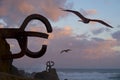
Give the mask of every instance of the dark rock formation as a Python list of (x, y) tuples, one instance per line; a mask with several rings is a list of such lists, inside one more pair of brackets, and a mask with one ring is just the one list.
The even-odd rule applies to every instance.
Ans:
[(9, 45), (5, 40), (4, 38), (1, 38), (1, 33), (0, 35), (0, 72), (5, 72), (9, 73), (11, 69), (12, 65), (12, 61), (14, 60), (10, 59), (12, 60), (2, 60), (1, 58), (2, 56), (7, 54), (11, 54)]
[(1, 72), (3, 73), (0, 72), (0, 80), (43, 80), (41, 79), (34, 79), (22, 77), (17, 76), (5, 73)]
[(37, 79), (50, 80), (59, 80), (59, 77), (58, 76), (55, 68), (52, 68), (50, 72), (45, 71), (41, 72), (35, 74), (34, 78)]
[(19, 71), (18, 68), (16, 68), (13, 64), (10, 71), (10, 74), (22, 76)]
[[(12, 54), (10, 51), (10, 46), (9, 45), (4, 38), (0, 36), (0, 72), (11, 73), (12, 74), (19, 75), (18, 69), (14, 66), (12, 65), (13, 59), (2, 59), (2, 56), (10, 54)], [(1, 34), (0, 33), (0, 35), (1, 35)]]

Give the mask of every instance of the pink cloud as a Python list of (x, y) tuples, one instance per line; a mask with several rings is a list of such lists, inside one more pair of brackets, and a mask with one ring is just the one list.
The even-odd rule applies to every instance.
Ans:
[(24, 18), (31, 14), (37, 13), (42, 15), (48, 18), (53, 21), (57, 21), (61, 18), (60, 17), (64, 15), (64, 14), (59, 8), (59, 7), (63, 7), (67, 5), (66, 4), (67, 0), (49, 0), (51, 1), (47, 0), (34, 0), (36, 1), (32, 0), (22, 0), (18, 1), (14, 0), (9, 1), (7, 0), (2, 0), (1, 2), (0, 0), (1, 5), (0, 6), (0, 16), (5, 17), (7, 19), (7, 23), (10, 24), (21, 24), (18, 22), (24, 19)]
[(0, 16), (5, 16), (7, 13), (7, 9), (6, 9), (2, 7), (0, 7)]
[[(60, 28), (57, 29), (58, 28), (54, 28), (55, 30), (54, 29), (53, 33), (51, 33), (49, 38), (52, 39), (59, 39), (63, 37), (66, 36), (70, 36), (72, 33), (72, 28), (70, 26), (66, 26), (60, 29)], [(64, 35), (65, 36), (63, 36), (63, 35)]]
[(94, 15), (98, 13), (96, 9), (87, 9), (89, 10), (80, 9), (80, 11), (82, 14), (82, 15), (86, 16), (90, 15)]
[(93, 43), (95, 44), (95, 46), (91, 46), (83, 51), (86, 53), (86, 56), (84, 56), (85, 58), (90, 59), (98, 59), (107, 57), (115, 55), (114, 54), (114, 50), (112, 49), (114, 45), (115, 46), (116, 45), (116, 41), (111, 40), (108, 40), (100, 42), (95, 43), (97, 42)]
[(93, 15), (97, 14), (97, 10), (95, 9), (89, 9), (91, 10), (86, 10), (87, 14), (89, 15)]
[[(66, 15), (58, 8), (63, 7), (67, 6), (64, 4), (68, 1), (66, 0), (58, 0), (60, 1), (56, 0), (47, 1), (49, 0), (46, 1), (47, 0), (42, 1), (44, 0), (41, 0), (39, 6), (39, 8), (41, 11), (42, 12), (49, 18), (54, 21), (60, 20), (59, 19), (60, 17)], [(68, 5), (69, 5), (69, 4), (68, 3)], [(47, 5), (47, 6), (46, 7), (46, 5)]]
[(24, 14), (26, 14), (34, 12), (34, 7), (31, 3), (30, 5), (29, 3), (24, 1), (25, 2), (20, 3), (18, 7), (18, 8), (20, 11), (21, 12)]
[[(47, 45), (48, 43), (48, 47), (47, 51), (43, 57), (34, 60), (29, 58), (23, 57), (25, 58), (20, 59), (20, 61), (17, 61), (13, 64), (15, 64), (19, 67), (20, 64), (24, 64), (22, 65), (25, 66), (30, 67), (26, 65), (26, 61), (28, 61), (28, 59), (32, 61), (28, 63), (30, 65), (39, 63), (41, 64), (45, 64), (46, 61), (51, 60), (55, 61), (55, 66), (60, 68), (61, 67), (83, 67), (87, 66), (91, 67), (98, 66), (98, 67), (100, 66), (99, 62), (101, 62), (101, 64), (106, 65), (108, 67), (110, 67), (105, 64), (108, 63), (110, 64), (108, 65), (112, 65), (111, 61), (114, 62), (116, 61), (116, 58), (114, 57), (117, 57), (116, 52), (117, 51), (112, 48), (116, 46), (118, 42), (111, 40), (106, 40), (97, 38), (93, 38), (90, 40), (88, 40), (86, 35), (88, 34), (83, 34), (82, 35), (82, 36), (78, 36), (83, 39), (78, 39), (77, 40), (75, 36), (71, 36), (72, 30), (73, 29), (69, 26), (65, 26), (67, 27), (60, 28), (56, 28), (52, 29), (54, 30), (52, 34), (52, 38), (49, 39)], [(44, 42), (40, 41), (42, 39), (35, 39), (34, 37), (34, 40), (30, 39), (31, 40), (30, 42), (31, 44), (29, 45), (30, 49), (35, 50), (35, 51), (40, 49), (40, 47), (43, 43)], [(63, 49), (68, 49), (66, 48), (70, 48), (72, 51), (68, 53), (62, 54), (60, 54), (60, 51)], [(65, 64), (69, 62), (69, 61), (72, 63), (67, 64)], [(86, 36), (85, 38), (82, 37), (84, 36), (83, 35)], [(117, 65), (117, 64), (118, 63), (114, 64)], [(22, 61), (24, 60), (25, 62)], [(118, 57), (117, 59), (119, 59)], [(35, 63), (34, 62), (35, 60)]]
[(4, 28), (4, 25), (2, 24), (0, 24), (0, 28)]

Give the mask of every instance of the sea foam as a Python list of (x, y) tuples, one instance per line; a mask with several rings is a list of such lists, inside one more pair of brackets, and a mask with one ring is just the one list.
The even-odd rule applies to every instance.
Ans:
[(63, 72), (59, 71), (58, 73), (60, 80), (68, 79), (69, 80), (115, 80), (110, 78), (112, 77), (119, 74), (120, 73), (108, 73), (94, 72), (81, 72), (83, 73), (79, 72)]

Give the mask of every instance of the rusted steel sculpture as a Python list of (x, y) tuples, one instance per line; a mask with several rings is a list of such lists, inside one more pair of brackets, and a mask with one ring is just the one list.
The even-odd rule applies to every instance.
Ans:
[[(19, 27), (21, 28), (0, 28), (0, 72), (4, 72), (11, 73), (13, 68), (15, 67), (12, 65), (13, 59), (15, 59), (23, 57), (24, 55), (28, 55), (26, 56), (33, 58), (37, 58), (41, 57), (45, 54), (47, 47), (47, 45), (42, 45), (42, 47), (38, 52), (34, 52), (30, 51), (27, 47), (28, 41), (28, 37), (38, 37), (48, 39), (48, 35), (49, 36), (47, 33), (50, 33), (52, 32), (52, 28), (50, 22), (49, 23), (48, 19), (41, 15), (37, 14), (33, 14), (31, 15), (26, 18), (25, 19), (23, 22), (23, 24)], [(31, 20), (37, 20), (35, 19), (39, 20), (44, 23), (47, 31), (48, 32), (46, 33), (29, 31), (25, 31), (25, 29), (28, 24)], [(18, 53), (16, 53), (12, 54), (10, 50), (10, 47), (6, 40), (7, 39), (11, 38), (10, 39), (12, 38), (17, 40), (19, 44), (21, 51)]]
[(46, 64), (46, 71), (49, 72), (51, 71), (52, 67), (52, 65), (53, 67), (55, 63), (52, 61), (47, 61)]
[(17, 39), (18, 42), (20, 46), (21, 50), (21, 52), (16, 54), (3, 55), (2, 58), (5, 59), (9, 59), (14, 58), (12, 59), (23, 57), (25, 55), (26, 55), (32, 58), (37, 58), (43, 56), (45, 54), (47, 47), (47, 45), (42, 45), (42, 49), (40, 51), (36, 52), (31, 52), (27, 47), (27, 39), (28, 41), (27, 37), (30, 36), (35, 36), (33, 37), (37, 36), (35, 37), (45, 38), (47, 39), (49, 35), (45, 33), (39, 32), (25, 31), (24, 31), (27, 25), (31, 20), (35, 20), (36, 19), (41, 21), (45, 24), (47, 32), (50, 33), (52, 32), (52, 28), (50, 23), (49, 23), (48, 19), (41, 15), (37, 14), (33, 14), (29, 16), (24, 20), (24, 21), (20, 28), (16, 29), (12, 28), (4, 28), (0, 29), (0, 37), (4, 39), (8, 38), (12, 38)]

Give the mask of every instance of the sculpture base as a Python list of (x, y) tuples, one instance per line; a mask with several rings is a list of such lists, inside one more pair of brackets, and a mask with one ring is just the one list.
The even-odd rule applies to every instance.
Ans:
[(42, 71), (44, 72), (35, 73), (37, 74), (33, 77), (36, 79), (49, 80), (59, 80), (59, 77), (58, 76), (55, 68), (52, 68), (50, 71), (51, 72)]

